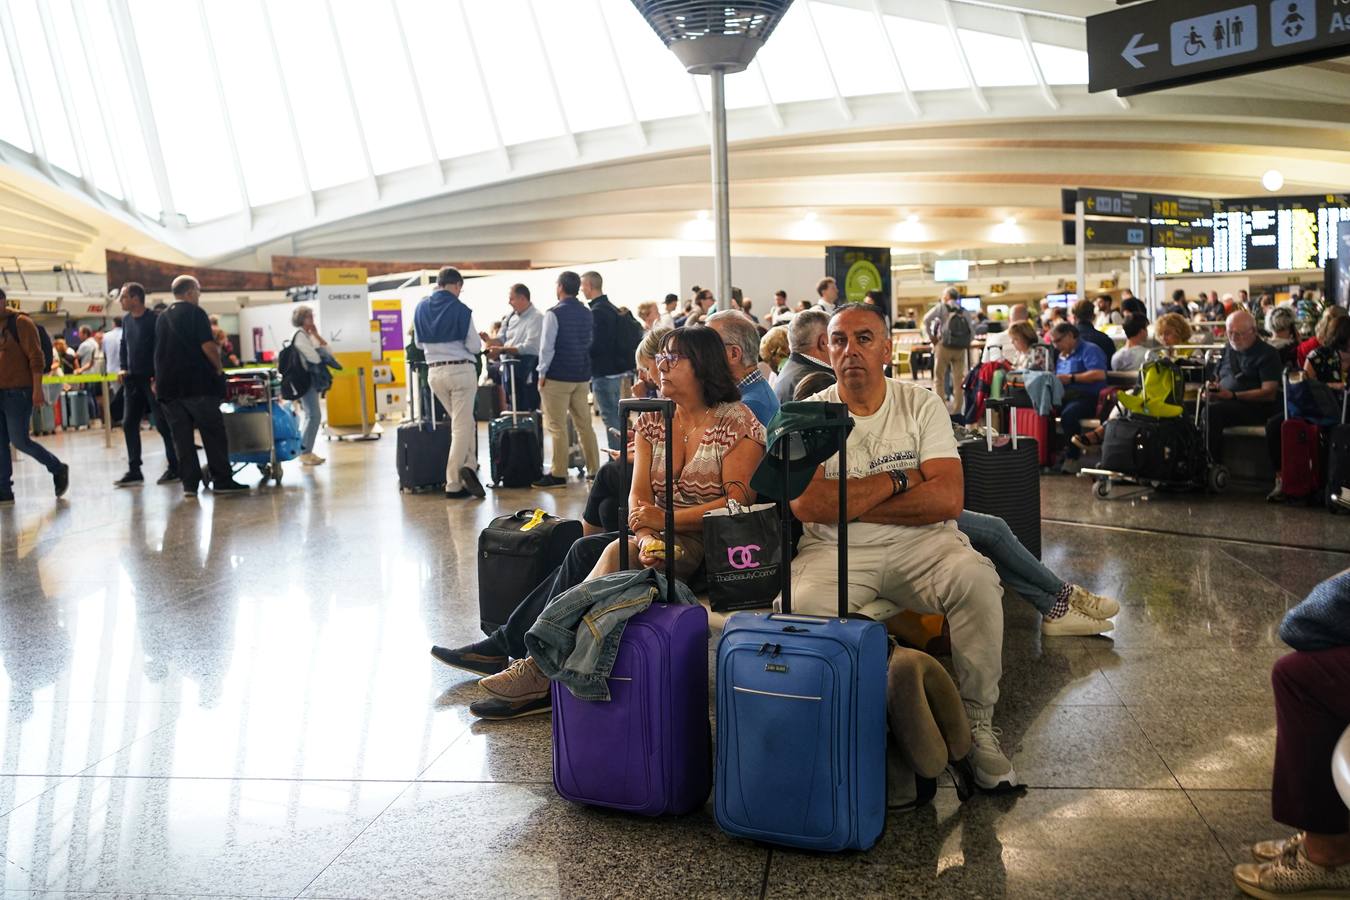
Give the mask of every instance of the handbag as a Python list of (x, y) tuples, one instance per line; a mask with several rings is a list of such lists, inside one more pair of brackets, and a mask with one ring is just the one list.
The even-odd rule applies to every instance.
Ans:
[(764, 503), (746, 507), (732, 501), (728, 507), (710, 511), (703, 516), (704, 556), (710, 605), (714, 611), (722, 612), (770, 606), (777, 595), (781, 581), (782, 551), (781, 527), (776, 503)]

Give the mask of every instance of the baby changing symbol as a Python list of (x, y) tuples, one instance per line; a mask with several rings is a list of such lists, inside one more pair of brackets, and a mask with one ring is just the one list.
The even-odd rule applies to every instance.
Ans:
[(1270, 12), (1271, 40), (1274, 46), (1283, 46), (1313, 40), (1317, 35), (1316, 0), (1272, 0)]

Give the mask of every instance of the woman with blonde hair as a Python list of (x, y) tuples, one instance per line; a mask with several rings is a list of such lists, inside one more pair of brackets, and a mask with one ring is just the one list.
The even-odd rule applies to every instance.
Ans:
[(1175, 346), (1189, 342), (1192, 336), (1192, 326), (1183, 316), (1177, 313), (1169, 313), (1160, 317), (1155, 324), (1154, 331), (1156, 339), (1166, 348), (1170, 349)]
[(770, 369), (772, 374), (766, 374), (766, 379), (773, 383), (781, 367), (790, 355), (787, 325), (779, 325), (770, 329), (760, 340), (760, 360)]

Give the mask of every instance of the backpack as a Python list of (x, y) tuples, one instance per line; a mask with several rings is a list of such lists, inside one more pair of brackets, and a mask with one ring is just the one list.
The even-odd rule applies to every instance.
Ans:
[(312, 377), (304, 358), (295, 346), (293, 337), (291, 341), (284, 344), (277, 357), (277, 366), (281, 379), (281, 394), (284, 400), (297, 400), (310, 390), (312, 383)]
[(973, 332), (969, 321), (962, 310), (951, 310), (944, 322), (941, 335), (941, 343), (943, 347), (954, 349), (966, 349), (970, 347), (973, 341)]
[[(39, 341), (43, 351), (44, 363), (44, 374), (50, 371), (54, 360), (54, 350), (50, 336), (44, 327), (25, 315), (24, 317), (32, 321), (37, 332)], [(8, 328), (16, 342), (19, 340), (17, 323), (19, 316), (24, 314), (16, 311), (10, 318)]]
[(633, 369), (635, 365), (635, 352), (645, 336), (643, 326), (630, 314), (620, 312), (617, 317), (615, 332), (616, 357), (619, 361), (622, 369), (626, 371)]
[(1157, 418), (1176, 418), (1182, 415), (1185, 386), (1185, 376), (1176, 362), (1166, 357), (1146, 361), (1140, 371), (1140, 384), (1136, 389), (1116, 395), (1118, 404), (1129, 412)]

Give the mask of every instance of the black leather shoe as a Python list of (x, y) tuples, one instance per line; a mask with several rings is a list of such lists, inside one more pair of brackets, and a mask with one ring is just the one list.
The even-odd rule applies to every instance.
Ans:
[(69, 466), (63, 463), (58, 470), (53, 475), (55, 497), (59, 498), (63, 497), (67, 492), (69, 484)]
[(484, 499), (486, 495), (483, 487), (476, 473), (472, 468), (466, 467), (460, 469), (460, 479), (464, 489), (473, 496), (479, 499)]
[(144, 483), (144, 478), (141, 472), (137, 470), (130, 470), (114, 482), (115, 487), (120, 487), (137, 486)]
[(157, 479), (156, 484), (166, 484), (176, 482), (180, 480), (179, 473), (173, 469), (168, 469)]
[(458, 648), (448, 648), (434, 645), (431, 649), (431, 655), (439, 661), (449, 666), (482, 676), (494, 675), (504, 670), (509, 664), (509, 657), (492, 652), (495, 648), (484, 647), (485, 641)]
[(546, 474), (539, 479), (533, 482), (534, 487), (545, 488), (562, 487), (568, 484), (567, 478), (558, 478), (550, 474)]
[(494, 698), (473, 702), (469, 708), (471, 713), (478, 718), (488, 720), (504, 720), (551, 712), (551, 691), (540, 697), (516, 701), (508, 701)]

